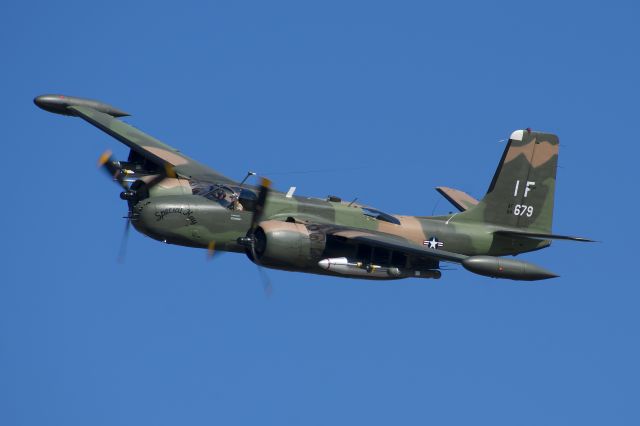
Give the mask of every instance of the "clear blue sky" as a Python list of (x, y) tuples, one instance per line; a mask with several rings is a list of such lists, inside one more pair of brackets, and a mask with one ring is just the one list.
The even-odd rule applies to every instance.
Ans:
[[(638, 148), (639, 9), (634, 2), (316, 2), (131, 2), (4, 2), (0, 8), (0, 53), (3, 190), (0, 218), (3, 227), (0, 278), (0, 425), (354, 425), (569, 425), (640, 425), (640, 356), (637, 270)], [(295, 184), (302, 195), (354, 197), (391, 213), (418, 214), (445, 213), (451, 209), (432, 188), (443, 184), (483, 196), (511, 130), (527, 127), (559, 133), (561, 144), (554, 231), (601, 239), (593, 245), (561, 242), (525, 258), (560, 274), (561, 278), (538, 284), (486, 279), (461, 270), (447, 271), (440, 281), (418, 280), (378, 283), (269, 271), (276, 292), (266, 300), (255, 268), (244, 256), (227, 254), (208, 264), (202, 251), (160, 244), (134, 232), (125, 265), (115, 262), (126, 210), (115, 186), (94, 167), (99, 154), (108, 147), (122, 159), (127, 150), (81, 120), (44, 113), (32, 104), (33, 96), (51, 92), (102, 99), (134, 114), (128, 121), (230, 176), (241, 178), (248, 169), (269, 174), (281, 190)]]

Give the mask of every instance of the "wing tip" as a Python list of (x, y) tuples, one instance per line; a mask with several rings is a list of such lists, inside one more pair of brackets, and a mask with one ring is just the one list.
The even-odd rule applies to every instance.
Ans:
[(95, 100), (58, 94), (46, 94), (35, 97), (33, 101), (35, 105), (42, 109), (53, 113), (70, 116), (75, 115), (74, 111), (70, 108), (78, 106), (87, 107), (114, 117), (121, 117), (130, 116), (130, 114), (124, 111), (105, 103)]

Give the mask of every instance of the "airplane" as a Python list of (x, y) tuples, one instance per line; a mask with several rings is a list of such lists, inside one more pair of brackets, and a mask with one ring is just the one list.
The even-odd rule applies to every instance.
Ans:
[(60, 95), (43, 95), (35, 98), (34, 103), (42, 109), (53, 113), (81, 118), (126, 145), (130, 150), (127, 161), (116, 161), (108, 151), (100, 157), (99, 164), (122, 189), (120, 196), (128, 205), (126, 233), (131, 225), (139, 232), (161, 242), (209, 250), (210, 255), (218, 251), (242, 253), (259, 266), (289, 271), (374, 280), (392, 280), (412, 277), (437, 279), (441, 278), (441, 262), (459, 264), (470, 272), (488, 277), (527, 281), (550, 279), (559, 275), (531, 263), (506, 257), (549, 247), (552, 240), (593, 241), (586, 238), (553, 234), (551, 230), (559, 143), (557, 135), (527, 129), (513, 131), (485, 196), (480, 201), (459, 190), (443, 187), (436, 189), (460, 211), (440, 216), (408, 216), (389, 214), (372, 207), (330, 196), (325, 199), (294, 195), (295, 187), (285, 193), (272, 189), (268, 179), (262, 178), (260, 185), (247, 185), (251, 172), (240, 182), (223, 175), (119, 119), (130, 114), (97, 100)]

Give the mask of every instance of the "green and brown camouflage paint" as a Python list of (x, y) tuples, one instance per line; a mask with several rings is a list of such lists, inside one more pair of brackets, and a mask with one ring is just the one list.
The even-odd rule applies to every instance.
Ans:
[[(555, 135), (526, 129), (512, 133), (486, 195), (479, 203), (471, 197), (450, 192), (451, 197), (457, 197), (465, 211), (444, 216), (406, 216), (400, 215), (372, 217), (362, 204), (343, 202), (333, 198), (323, 199), (290, 195), (271, 190), (266, 202), (259, 230), (272, 244), (263, 248), (261, 263), (270, 267), (314, 273), (333, 274), (318, 267), (318, 261), (329, 256), (363, 256), (362, 245), (372, 244), (367, 254), (384, 262), (381, 254), (387, 249), (389, 262), (404, 262), (403, 267), (418, 269), (438, 269), (438, 257), (426, 258), (413, 255), (424, 247), (449, 253), (458, 262), (466, 256), (483, 255), (498, 256), (513, 255), (546, 247), (551, 243), (547, 240), (495, 233), (501, 230), (524, 230), (547, 234), (551, 232), (559, 141)], [(238, 241), (249, 232), (253, 215), (252, 211), (231, 208), (203, 195), (195, 190), (201, 183), (256, 194), (259, 188), (240, 184), (193, 160), (171, 147), (115, 118), (127, 114), (105, 104), (57, 95), (47, 95), (35, 99), (37, 105), (49, 111), (82, 118), (130, 147), (132, 151), (130, 158), (139, 158), (157, 166), (171, 166), (176, 172), (176, 178), (166, 178), (148, 192), (148, 197), (131, 204), (132, 223), (138, 231), (160, 241), (192, 247), (207, 248), (213, 241), (217, 250), (243, 252), (248, 250)], [(144, 176), (139, 180), (146, 181), (154, 177)], [(401, 252), (395, 254), (392, 249), (399, 247)]]

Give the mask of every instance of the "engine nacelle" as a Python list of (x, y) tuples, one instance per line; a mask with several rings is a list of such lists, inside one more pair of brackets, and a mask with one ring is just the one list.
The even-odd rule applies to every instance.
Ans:
[(155, 175), (148, 175), (150, 176), (145, 176), (133, 182), (129, 191), (121, 193), (120, 198), (124, 200), (130, 200), (136, 202), (152, 197), (171, 196), (192, 195), (192, 191), (189, 183), (190, 182), (184, 179), (172, 178), (166, 178), (157, 183), (154, 187), (149, 188), (148, 184), (155, 178)]
[(300, 268), (304, 269), (315, 266), (322, 256), (326, 243), (326, 235), (314, 226), (307, 226), (297, 223), (270, 220), (262, 222), (255, 233), (256, 240), (255, 245), (256, 255), (259, 262), (267, 266), (276, 267)]

